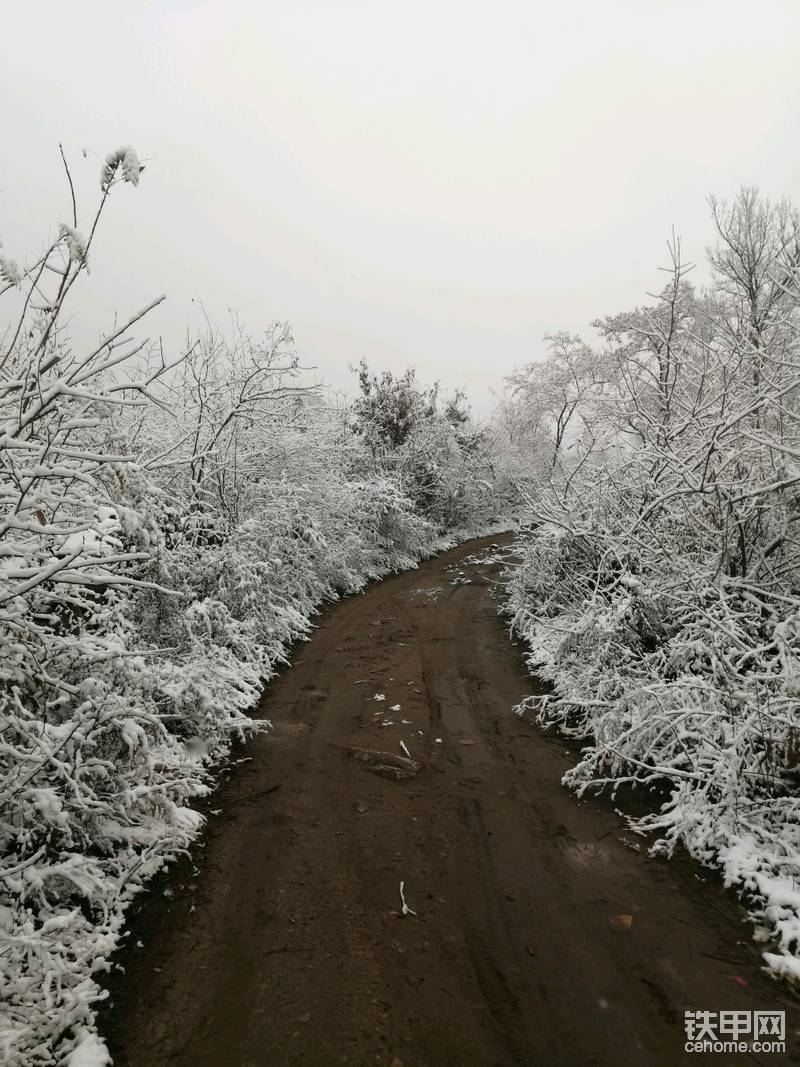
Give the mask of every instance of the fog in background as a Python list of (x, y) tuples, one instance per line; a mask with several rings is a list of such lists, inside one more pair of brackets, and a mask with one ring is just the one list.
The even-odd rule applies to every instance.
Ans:
[(75, 336), (91, 335), (165, 291), (169, 299), (150, 319), (149, 333), (179, 345), (186, 324), (200, 324), (199, 300), (219, 323), (231, 307), (253, 334), (274, 318), (292, 322), (301, 357), (337, 388), (350, 384), (348, 364), (362, 358), (397, 371), (414, 364), (423, 378), (466, 388), (476, 410), (485, 413), (505, 373), (543, 353), (542, 333), (560, 328), (585, 333), (592, 318), (630, 308), (658, 287), (672, 225), (683, 235), (685, 257), (701, 261), (711, 230), (705, 198), (710, 191), (730, 198), (741, 184), (759, 184), (766, 196), (800, 198), (798, 50), (799, 7), (795, 0), (768, 0), (757, 7), (737, 0), (615, 0), (551, 3), (238, 2), (55, 3), (4, 6), (0, 70), (0, 233), (5, 253), (24, 263), (70, 218), (69, 196), (57, 148), (61, 140), (72, 165), (83, 226), (99, 196), (98, 156), (129, 142), (147, 165), (139, 187), (115, 187), (82, 287)]

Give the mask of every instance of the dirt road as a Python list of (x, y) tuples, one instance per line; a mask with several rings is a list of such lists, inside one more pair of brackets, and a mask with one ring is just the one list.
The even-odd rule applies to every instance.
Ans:
[[(238, 754), (252, 759), (237, 766), (212, 799), (205, 845), (153, 888), (133, 922), (131, 945), (119, 957), (127, 972), (111, 979), (113, 1006), (102, 1019), (118, 1067), (321, 1067), (334, 1064), (433, 1067), (532, 1065), (559, 1067), (793, 1062), (800, 1020), (786, 993), (764, 976), (740, 908), (693, 863), (651, 860), (612, 809), (599, 802), (578, 803), (558, 783), (573, 754), (509, 712), (533, 687), (499, 619), (491, 589), (498, 567), (469, 562), (492, 538), (461, 547), (327, 610), (312, 641), (298, 649), (293, 666), (269, 687), (261, 711), (276, 727)], [(683, 1011), (786, 1008), (790, 1055), (684, 1054)], [(401, 753), (400, 741), (425, 764), (416, 777), (399, 781), (383, 778), (355, 758), (348, 746)], [(400, 881), (414, 914), (401, 915)]]

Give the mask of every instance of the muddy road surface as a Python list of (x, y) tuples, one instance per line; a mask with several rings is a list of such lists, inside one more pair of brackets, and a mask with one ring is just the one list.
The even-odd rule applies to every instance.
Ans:
[[(403, 1067), (562, 1067), (796, 1062), (798, 1012), (786, 991), (765, 977), (742, 910), (711, 876), (690, 862), (652, 859), (607, 802), (577, 802), (559, 783), (575, 753), (510, 712), (533, 687), (496, 611), (497, 554), (491, 537), (462, 546), (326, 610), (311, 641), (298, 648), (291, 668), (269, 686), (260, 711), (275, 727), (246, 746), (211, 801), (207, 834), (191, 857), (157, 880), (132, 915), (129, 943), (116, 959), (125, 968), (110, 979), (111, 1003), (101, 1019), (117, 1067), (323, 1067), (339, 1064)], [(787, 1010), (787, 1054), (686, 1054), (683, 1010)], [(403, 754), (402, 743), (422, 768), (411, 778), (384, 777), (352, 749)]]

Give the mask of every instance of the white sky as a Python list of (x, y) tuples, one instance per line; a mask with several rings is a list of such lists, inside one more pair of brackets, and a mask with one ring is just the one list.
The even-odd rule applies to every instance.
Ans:
[(488, 409), (487, 393), (515, 366), (541, 355), (544, 331), (586, 331), (591, 318), (632, 307), (658, 286), (671, 226), (683, 235), (686, 257), (700, 260), (710, 233), (705, 195), (732, 196), (740, 184), (758, 184), (768, 196), (800, 198), (800, 3), (789, 0), (575, 0), (514, 2), (331, 0), (104, 2), (43, 0), (5, 6), (0, 44), (0, 235), (6, 253), (23, 262), (68, 218), (68, 196), (56, 145), (62, 141), (72, 165), (84, 221), (98, 198), (98, 160), (80, 155), (84, 145), (101, 154), (129, 142), (148, 163), (139, 188), (116, 188), (78, 302), (75, 332), (94, 331), (164, 291), (169, 299), (151, 318), (150, 332), (177, 344), (201, 299), (215, 320), (233, 307), (253, 334), (273, 318), (291, 320), (301, 356), (337, 387), (349, 382), (348, 364), (363, 356), (377, 368), (415, 365), (424, 379), (467, 387), (477, 411)]

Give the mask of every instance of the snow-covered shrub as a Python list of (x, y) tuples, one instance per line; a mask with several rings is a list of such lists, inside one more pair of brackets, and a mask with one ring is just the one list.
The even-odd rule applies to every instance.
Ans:
[(418, 383), (413, 369), (398, 377), (385, 370), (381, 375), (371, 374), (365, 361), (358, 366), (359, 393), (350, 410), (350, 425), (364, 445), (364, 453), (374, 468), (396, 479), (417, 510), (443, 531), (495, 519), (510, 500), (501, 493), (493, 463), (497, 456), (497, 443), (490, 432), (473, 424), (464, 394), (458, 391), (444, 400), (440, 397), (438, 383), (429, 389)]
[[(588, 741), (580, 763), (566, 774), (564, 783), (579, 791), (632, 782), (668, 786), (669, 797), (659, 811), (631, 821), (638, 829), (659, 832), (658, 848), (669, 853), (680, 843), (702, 862), (720, 866), (727, 883), (745, 891), (754, 914), (772, 930), (773, 943), (765, 958), (774, 972), (800, 979), (800, 836), (797, 829), (800, 758), (800, 493), (800, 351), (797, 218), (786, 206), (769, 207), (745, 190), (722, 218), (724, 249), (739, 248), (735, 264), (713, 252), (717, 287), (699, 295), (687, 285), (677, 254), (673, 280), (657, 305), (597, 323), (607, 345), (592, 365), (604, 366), (603, 387), (592, 391), (583, 415), (590, 432), (576, 440), (569, 461), (562, 446), (553, 473), (541, 479), (535, 505), (539, 526), (520, 542), (521, 565), (511, 576), (508, 605), (515, 628), (527, 639), (530, 667), (554, 685), (551, 697), (527, 703), (541, 719)], [(787, 219), (794, 219), (795, 244), (789, 240)]]
[[(128, 332), (149, 308), (119, 326), (90, 352), (73, 350), (59, 323), (67, 299), (86, 266), (89, 247), (73, 220), (33, 266), (18, 276), (26, 294), (0, 350), (0, 498), (0, 804), (0, 1054), (5, 1064), (47, 1063), (68, 1052), (93, 1020), (94, 974), (101, 967), (117, 933), (127, 883), (153, 869), (163, 849), (181, 847), (195, 830), (200, 818), (186, 807), (187, 800), (205, 790), (205, 772), (172, 736), (163, 719), (166, 695), (131, 622), (130, 607), (140, 590), (158, 588), (148, 573), (158, 533), (136, 487), (130, 455), (120, 448), (114, 418), (123, 407), (149, 404), (145, 393), (168, 368), (163, 365), (136, 380), (120, 376), (142, 348)], [(117, 179), (110, 174), (89, 233), (94, 234), (99, 215)]]

